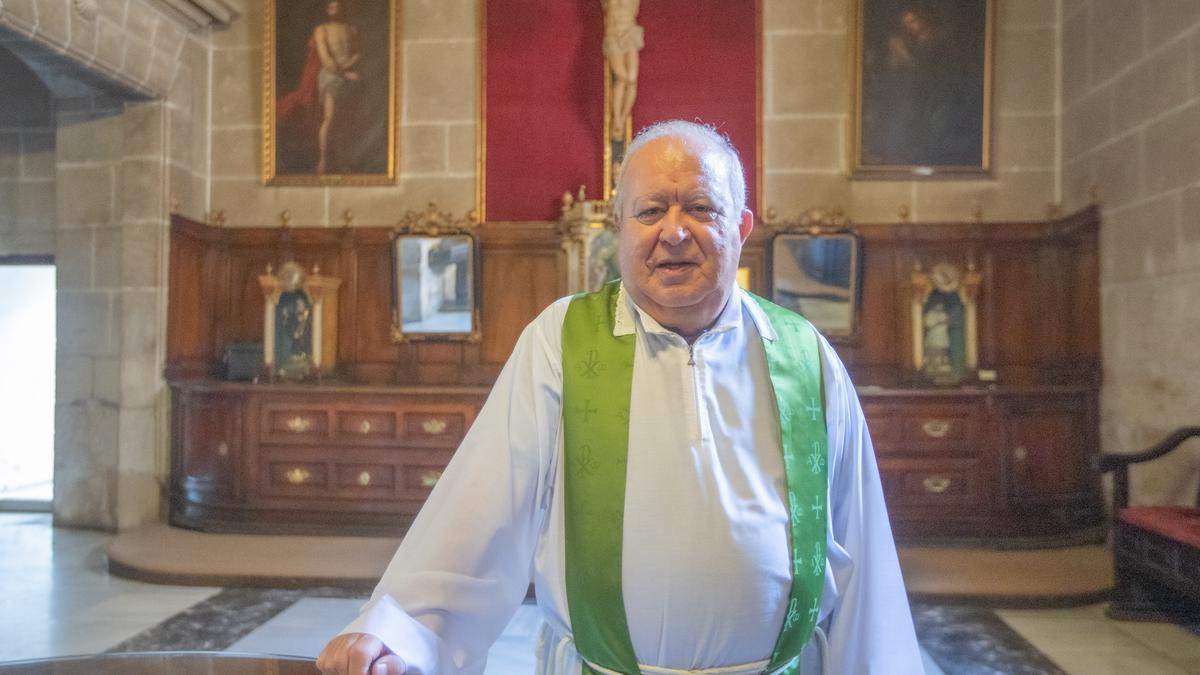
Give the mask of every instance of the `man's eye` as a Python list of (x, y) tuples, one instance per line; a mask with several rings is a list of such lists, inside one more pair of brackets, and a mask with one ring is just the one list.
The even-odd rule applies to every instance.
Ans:
[(689, 207), (689, 212), (696, 218), (704, 220), (711, 220), (715, 218), (717, 214), (716, 209), (708, 205), (698, 204)]
[(644, 224), (651, 224), (656, 222), (662, 217), (665, 212), (665, 209), (658, 207), (648, 207), (635, 212), (635, 218)]

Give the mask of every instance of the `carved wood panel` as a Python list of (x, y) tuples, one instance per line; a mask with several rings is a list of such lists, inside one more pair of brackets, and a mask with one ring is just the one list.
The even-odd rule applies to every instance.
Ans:
[[(268, 262), (277, 264), (292, 255), (307, 268), (319, 263), (324, 271), (342, 278), (339, 323), (339, 368), (345, 380), (368, 383), (491, 384), (526, 324), (565, 291), (565, 260), (555, 223), (485, 223), (478, 229), (481, 243), (481, 339), (479, 343), (394, 344), (389, 337), (391, 306), (389, 228), (379, 227), (327, 229), (211, 228), (176, 217), (173, 222), (167, 370), (171, 376), (219, 373), (221, 352), (230, 342), (261, 340), (262, 295), (256, 279)], [(1090, 208), (1061, 220), (1029, 223), (856, 224), (863, 241), (862, 331), (858, 341), (834, 345), (859, 385), (913, 386), (909, 275), (914, 266), (946, 261), (962, 266), (973, 261), (984, 277), (979, 299), (979, 368), (997, 371), (999, 383), (1012, 385), (1097, 384), (1099, 376), (1098, 210)], [(763, 294), (767, 289), (765, 251), (773, 227), (760, 224), (745, 246), (742, 263), (751, 269), (752, 289)]]

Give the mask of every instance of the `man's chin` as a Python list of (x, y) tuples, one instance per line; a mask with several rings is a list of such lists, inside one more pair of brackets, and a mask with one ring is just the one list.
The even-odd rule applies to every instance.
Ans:
[(713, 289), (698, 289), (693, 286), (679, 284), (681, 285), (664, 285), (651, 289), (646, 294), (650, 300), (661, 307), (675, 309), (684, 309), (700, 305), (711, 295)]

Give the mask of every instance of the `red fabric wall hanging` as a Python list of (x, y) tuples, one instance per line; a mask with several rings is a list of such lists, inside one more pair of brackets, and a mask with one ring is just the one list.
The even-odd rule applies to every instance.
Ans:
[[(600, 196), (603, 171), (603, 18), (600, 0), (486, 0), (483, 9), (483, 119), (484, 147), (482, 208), (488, 221), (558, 220), (561, 194), (584, 185), (590, 198)], [(672, 118), (695, 119), (715, 125), (735, 143), (746, 166), (750, 209), (757, 206), (759, 147), (760, 0), (650, 0), (642, 2), (637, 22), (645, 29), (645, 47), (641, 52), (637, 99), (632, 113), (635, 131), (655, 121)]]

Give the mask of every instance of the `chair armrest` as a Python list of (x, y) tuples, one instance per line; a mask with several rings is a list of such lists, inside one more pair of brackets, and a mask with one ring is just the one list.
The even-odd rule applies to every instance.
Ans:
[(1114, 515), (1128, 505), (1128, 469), (1130, 465), (1155, 459), (1172, 451), (1185, 441), (1200, 434), (1200, 426), (1190, 426), (1177, 429), (1157, 444), (1138, 453), (1121, 454), (1107, 453), (1099, 456), (1099, 469), (1101, 473), (1114, 472)]

